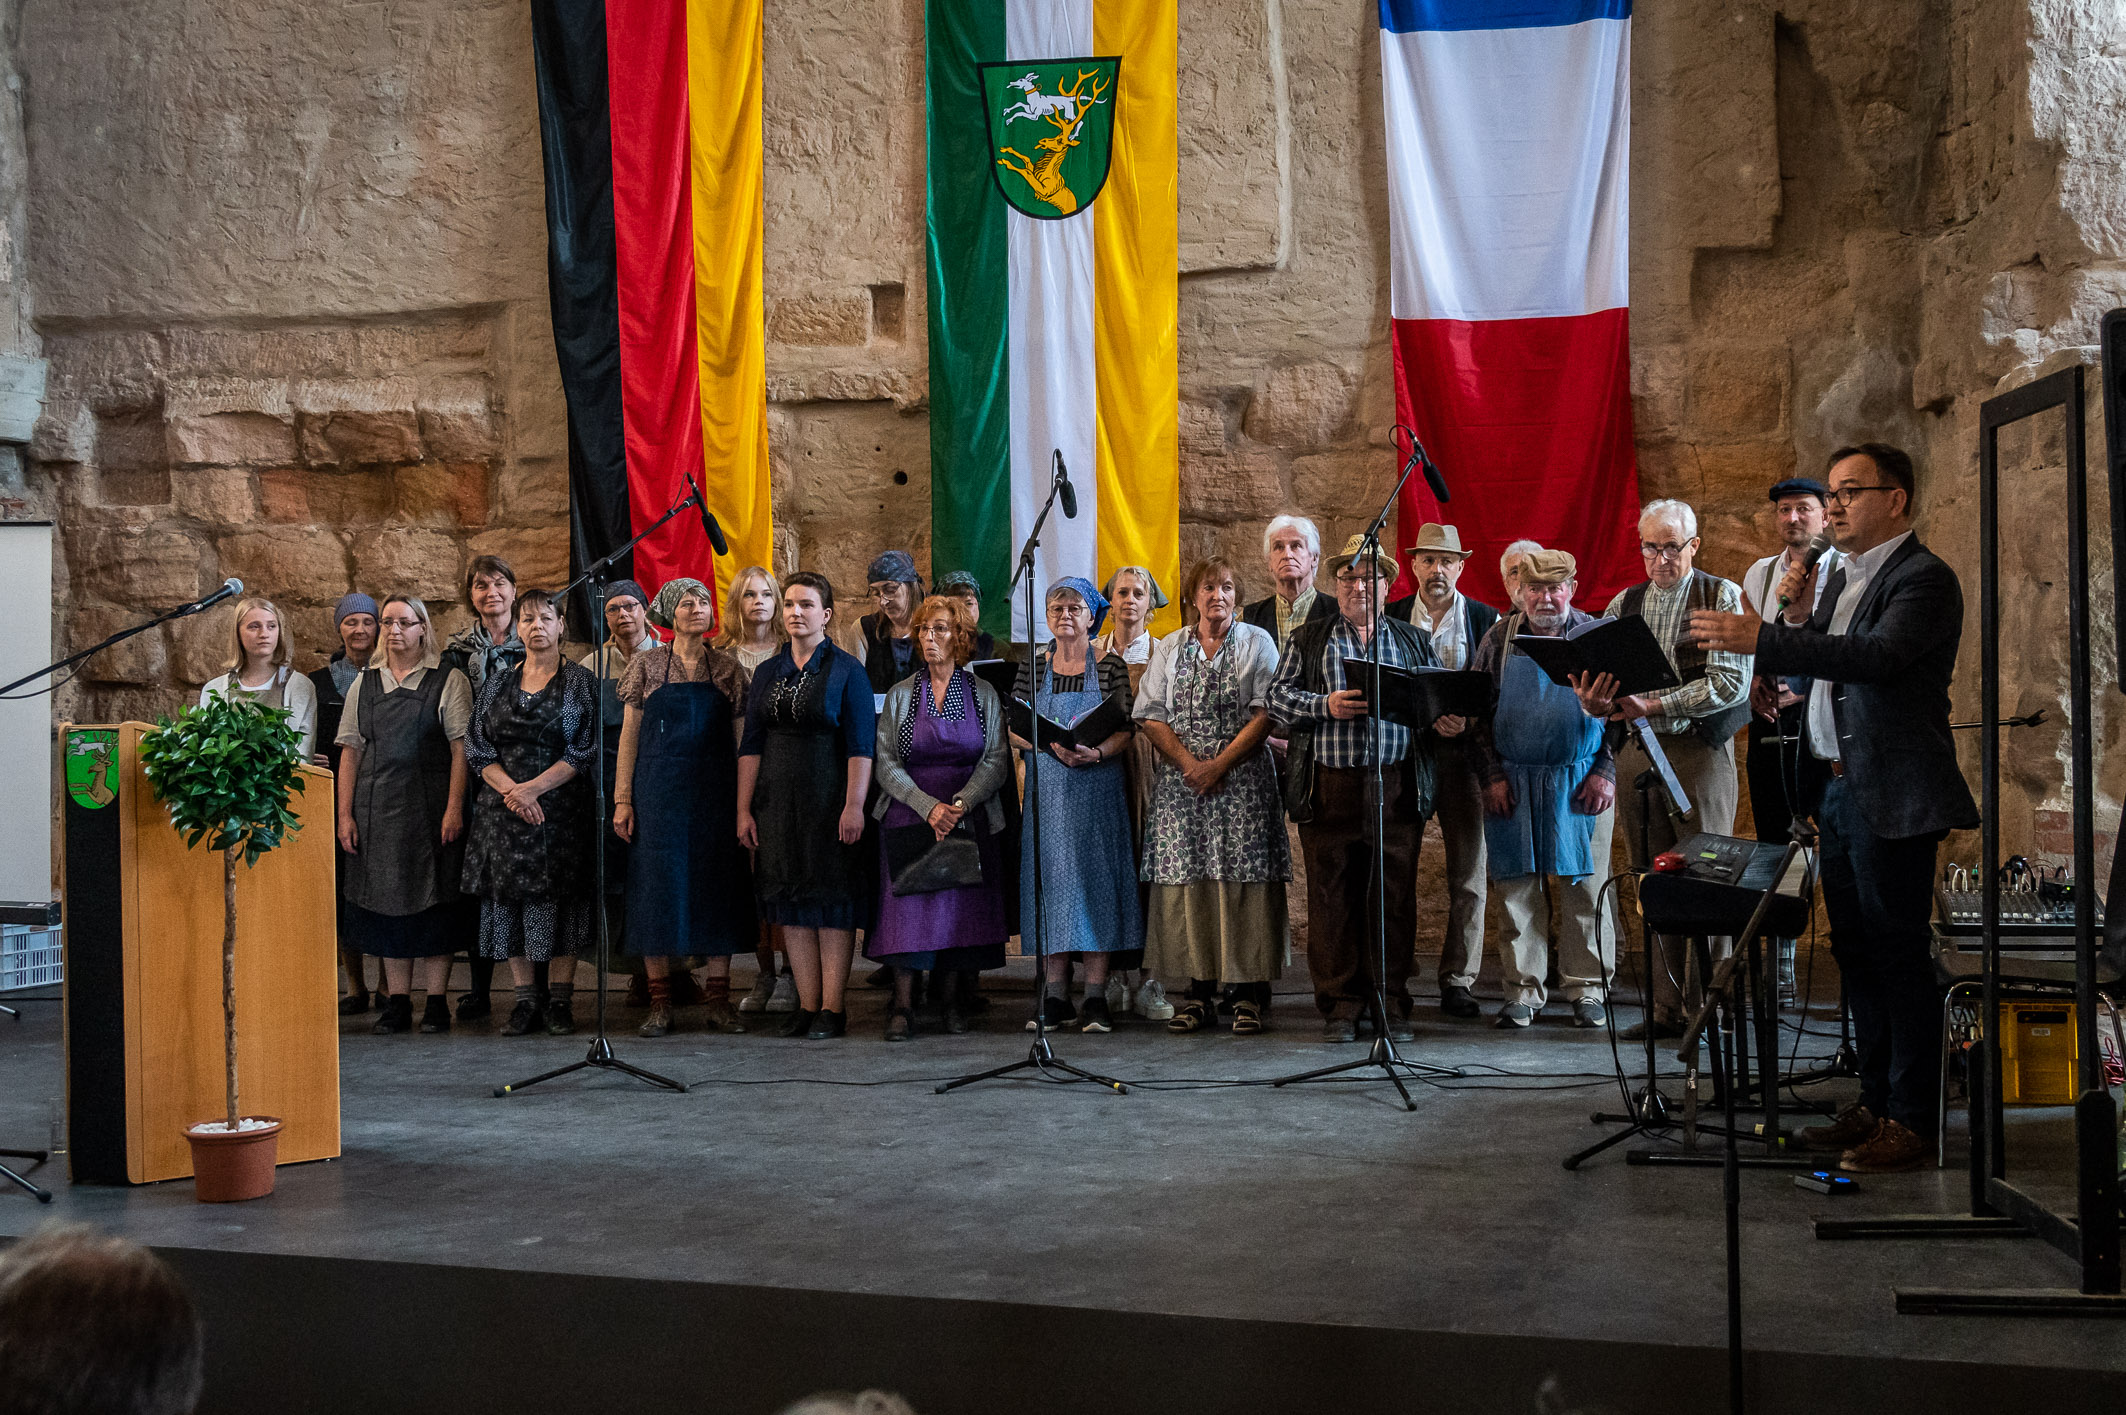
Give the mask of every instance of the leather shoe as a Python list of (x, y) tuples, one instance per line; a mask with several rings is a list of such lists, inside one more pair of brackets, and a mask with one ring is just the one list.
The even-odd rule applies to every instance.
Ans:
[(1415, 1034), (1413, 1025), (1408, 1017), (1390, 1015), (1387, 1026), (1387, 1034), (1390, 1041), (1403, 1042), (1414, 1040)]
[(1356, 1020), (1351, 1018), (1332, 1017), (1325, 1020), (1323, 1032), (1323, 1041), (1333, 1043), (1355, 1043), (1358, 1037)]
[[(1653, 1037), (1657, 1040), (1680, 1039), (1684, 1032), (1680, 1022), (1656, 1018), (1650, 1022)], [(1648, 1034), (1649, 1022), (1643, 1021), (1630, 1025), (1618, 1034), (1620, 1040), (1628, 1042), (1643, 1042)]]
[(844, 1012), (823, 1009), (814, 1015), (811, 1028), (806, 1034), (808, 1040), (836, 1039), (846, 1035), (846, 1017)]
[(1884, 1119), (1872, 1137), (1842, 1155), (1838, 1167), (1843, 1172), (1861, 1174), (1878, 1174), (1904, 1172), (1922, 1168), (1933, 1146), (1924, 1138), (1895, 1120)]
[(1799, 1129), (1792, 1138), (1798, 1146), (1810, 1150), (1845, 1152), (1865, 1144), (1875, 1136), (1881, 1124), (1866, 1107), (1854, 1103), (1839, 1111), (1829, 1123)]
[(1480, 1006), (1469, 987), (1449, 986), (1442, 988), (1440, 1010), (1448, 1016), (1462, 1019), (1474, 1018), (1480, 1015)]

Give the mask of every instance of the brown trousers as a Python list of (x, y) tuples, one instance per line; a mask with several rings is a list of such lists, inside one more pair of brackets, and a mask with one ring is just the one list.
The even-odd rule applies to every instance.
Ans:
[[(1318, 1008), (1324, 1016), (1355, 1019), (1364, 1014), (1374, 968), (1372, 917), (1373, 814), (1369, 800), (1371, 768), (1316, 768), (1314, 820), (1299, 827), (1309, 901), (1307, 956)], [(1421, 825), (1395, 819), (1402, 786), (1399, 770), (1384, 770), (1386, 951), (1383, 992), (1392, 1016), (1408, 1016), (1412, 1005), (1408, 984), (1413, 973), (1416, 913), (1414, 892)]]

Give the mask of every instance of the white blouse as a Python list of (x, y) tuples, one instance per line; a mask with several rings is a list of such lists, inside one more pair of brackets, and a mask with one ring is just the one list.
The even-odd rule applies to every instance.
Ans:
[[(1231, 663), (1236, 689), (1245, 708), (1266, 707), (1270, 684), (1275, 675), (1280, 657), (1273, 635), (1257, 626), (1234, 620), (1218, 654)], [(1185, 627), (1158, 639), (1140, 685), (1133, 712), (1136, 720), (1170, 722), (1175, 679), (1174, 666), (1177, 658), (1194, 639), (1194, 629)]]
[[(298, 757), (306, 762), (312, 754), (317, 722), (317, 709), (315, 687), (306, 675), (295, 673), (287, 664), (276, 668), (276, 679), (283, 684), (282, 706), (291, 712), (291, 724), (299, 734)], [(228, 695), (234, 675), (225, 673), (208, 682), (200, 693), (200, 705), (204, 706), (215, 695)], [(256, 700), (273, 686), (269, 683), (265, 689), (253, 690), (238, 686), (236, 692)]]

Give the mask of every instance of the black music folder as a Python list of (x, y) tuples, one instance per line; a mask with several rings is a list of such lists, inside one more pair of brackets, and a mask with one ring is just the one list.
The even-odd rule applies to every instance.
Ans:
[[(1423, 730), (1444, 714), (1472, 718), (1488, 716), (1494, 707), (1494, 683), (1489, 673), (1428, 668), (1407, 670), (1384, 664), (1380, 667), (1382, 699), (1381, 715), (1385, 720)], [(1362, 691), (1369, 691), (1374, 666), (1369, 662), (1345, 660), (1346, 682)]]
[[(1130, 712), (1111, 698), (1106, 698), (1073, 726), (1067, 728), (1044, 714), (1040, 716), (1039, 742), (1043, 749), (1055, 743), (1093, 749), (1130, 723)], [(1034, 710), (1023, 698), (1013, 697), (1007, 701), (1006, 712), (1009, 730), (1024, 740), (1034, 741)]]
[(1610, 673), (1619, 680), (1618, 696), (1631, 696), (1676, 686), (1681, 682), (1644, 618), (1634, 615), (1621, 618), (1593, 620), (1561, 636), (1515, 635), (1511, 644), (1536, 662), (1555, 684), (1570, 687), (1570, 675), (1583, 672)]

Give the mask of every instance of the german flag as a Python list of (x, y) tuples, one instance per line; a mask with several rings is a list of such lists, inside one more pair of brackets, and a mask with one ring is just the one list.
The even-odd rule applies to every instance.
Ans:
[(686, 495), (687, 476), (696, 476), (732, 547), (728, 559), (713, 558), (698, 517), (686, 512), (642, 543), (614, 574), (631, 575), (651, 591), (674, 576), (695, 576), (725, 591), (737, 569), (771, 563), (770, 483), (766, 425), (763, 285), (762, 0), (532, 0), (536, 73), (545, 177), (552, 318), (568, 412), (572, 557), (578, 568), (624, 544)]

